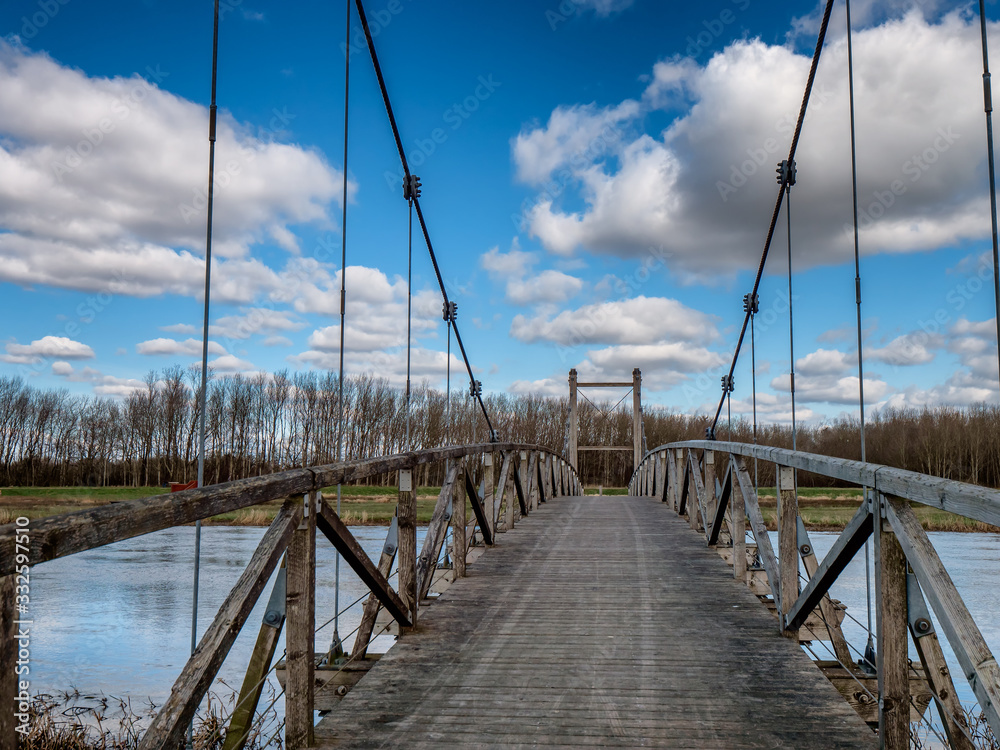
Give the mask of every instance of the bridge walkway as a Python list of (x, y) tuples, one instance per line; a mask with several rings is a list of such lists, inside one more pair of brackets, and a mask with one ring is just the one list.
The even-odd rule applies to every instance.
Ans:
[(606, 497), (558, 498), (545, 504), (504, 535), (440, 599), (422, 611), (417, 630), (403, 636), (393, 648), (316, 728), (317, 745), (323, 748), (529, 746), (723, 748), (876, 748), (876, 737), (794, 642), (779, 635), (776, 622), (749, 589), (733, 580), (732, 571), (682, 519), (652, 498)]

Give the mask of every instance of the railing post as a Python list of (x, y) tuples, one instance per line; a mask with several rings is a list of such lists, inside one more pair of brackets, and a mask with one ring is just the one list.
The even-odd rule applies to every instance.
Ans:
[(417, 620), (416, 573), (417, 548), (416, 543), (416, 489), (413, 483), (413, 471), (409, 468), (399, 470), (399, 489), (397, 510), (398, 528), (398, 577), (399, 585), (398, 594), (411, 615), (411, 622), (415, 627)]
[(484, 476), (484, 495), (482, 499), (483, 508), (489, 517), (488, 522), (490, 525), (490, 533), (495, 540), (496, 531), (495, 514), (494, 454), (490, 451), (483, 454)]
[(456, 579), (466, 576), (466, 566), (467, 544), (466, 533), (467, 513), (466, 509), (467, 495), (465, 480), (466, 466), (466, 459), (459, 459), (454, 493), (452, 523), (453, 530), (452, 539), (452, 560)]
[(674, 506), (673, 510), (679, 514), (680, 510), (680, 505), (683, 491), (684, 471), (684, 450), (680, 448), (675, 449), (673, 459), (675, 463), (675, 470), (674, 474), (675, 478)]
[(747, 570), (746, 541), (746, 515), (745, 502), (739, 480), (738, 473), (743, 464), (743, 459), (739, 458), (737, 463), (731, 460), (730, 465), (732, 489), (732, 497), (730, 502), (732, 513), (732, 523), (734, 563), (734, 578), (745, 585)]
[(705, 476), (704, 479), (706, 496), (705, 500), (706, 514), (705, 525), (706, 536), (711, 535), (711, 527), (714, 521), (718, 499), (716, 495), (716, 483), (715, 452), (706, 450), (704, 457), (705, 468), (704, 472)]
[(311, 747), (314, 743), (313, 729), (314, 721), (315, 573), (316, 518), (320, 499), (318, 491), (305, 494), (303, 517), (288, 546), (286, 568), (286, 687), (285, 730), (286, 746), (291, 750)]
[(660, 477), (660, 485), (657, 494), (657, 499), (661, 501), (666, 501), (668, 484), (667, 459), (667, 451), (657, 454), (658, 469), (658, 473)]
[(511, 450), (508, 454), (510, 466), (505, 485), (502, 491), (502, 495), (506, 500), (506, 504), (504, 510), (504, 521), (505, 531), (510, 531), (514, 529), (515, 517), (514, 509), (516, 501), (516, 490), (514, 486), (514, 476), (520, 470), (516, 462), (517, 452)]
[(699, 470), (697, 457), (692, 450), (686, 449), (687, 459), (690, 466), (687, 507), (689, 524), (692, 530), (698, 531), (699, 523), (699, 518), (700, 498), (697, 491), (697, 486), (694, 475)]
[(798, 513), (794, 470), (790, 467), (776, 465), (776, 475), (778, 479), (778, 513), (780, 590), (781, 594), (780, 610), (782, 617), (782, 631), (785, 636), (794, 639), (798, 639), (798, 630), (786, 629), (784, 618), (788, 613), (798, 597), (798, 558), (797, 519)]
[(876, 596), (878, 650), (877, 663), (879, 694), (879, 732), (880, 748), (887, 750), (906, 750), (909, 746), (909, 717), (910, 713), (907, 644), (907, 621), (906, 558), (898, 540), (882, 516), (882, 495), (876, 494), (878, 506), (875, 510), (874, 519), (876, 525), (875, 544)]
[(27, 710), (21, 711), (21, 706), (17, 705), (18, 689), (18, 676), (14, 668), (17, 662), (18, 642), (14, 639), (17, 632), (15, 598), (16, 587), (14, 575), (0, 577), (0, 662), (2, 669), (0, 676), (0, 750), (17, 750), (19, 735), (15, 728), (23, 723), (15, 714), (21, 714), (27, 724)]

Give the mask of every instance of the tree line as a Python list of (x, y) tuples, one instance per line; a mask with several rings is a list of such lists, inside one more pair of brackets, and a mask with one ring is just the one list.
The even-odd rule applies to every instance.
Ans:
[[(376, 375), (351, 376), (343, 381), (343, 433), (338, 428), (340, 384), (335, 373), (281, 371), (272, 375), (218, 377), (210, 380), (206, 403), (206, 485), (337, 460), (338, 453), (347, 460), (456, 444), (489, 441), (489, 431), (477, 404), (464, 393), (446, 394), (423, 385), (412, 389), (408, 417), (404, 393)], [(16, 377), (0, 377), (0, 484), (7, 486), (147, 486), (189, 481), (197, 476), (199, 409), (197, 374), (175, 367), (148, 374), (144, 386), (123, 399), (75, 395), (63, 390), (39, 389)], [(992, 487), (1000, 485), (1000, 407), (980, 404), (967, 408), (886, 409), (874, 414), (866, 425), (868, 461)], [(483, 398), (499, 440), (539, 444), (558, 453), (567, 450), (568, 398), (493, 393)], [(632, 445), (631, 408), (583, 402), (579, 410), (580, 445)], [(800, 427), (795, 439), (799, 450), (857, 460), (861, 458), (858, 418), (845, 417), (828, 423)], [(703, 439), (711, 418), (705, 415), (678, 414), (662, 407), (645, 407), (642, 417), (647, 448), (681, 440)], [(580, 474), (586, 485), (625, 486), (633, 470), (631, 451), (580, 452)], [(786, 425), (758, 425), (757, 442), (790, 449), (793, 435)], [(732, 440), (753, 442), (753, 426), (745, 417), (733, 420)], [(423, 485), (440, 484), (442, 466), (422, 466), (417, 478)], [(773, 467), (759, 465), (761, 484), (773, 484)], [(730, 439), (725, 421), (716, 430), (719, 440)], [(800, 476), (802, 485), (824, 482), (821, 477)]]

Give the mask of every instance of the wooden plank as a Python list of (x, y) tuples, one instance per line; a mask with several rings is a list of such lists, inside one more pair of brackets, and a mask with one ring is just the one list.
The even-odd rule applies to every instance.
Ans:
[[(512, 482), (512, 475), (516, 473), (513, 452), (505, 452), (500, 477), (497, 486), (495, 516), (497, 520), (497, 531), (507, 532), (513, 528), (513, 507), (514, 496)], [(501, 525), (500, 518), (503, 513), (503, 522)]]
[(693, 451), (688, 451), (688, 466), (691, 485), (690, 498), (693, 502), (694, 510), (689, 512), (689, 522), (693, 530), (700, 531), (704, 529), (707, 519), (705, 511), (705, 490), (700, 467)]
[[(378, 597), (381, 604), (395, 620), (405, 627), (412, 626), (413, 622), (411, 618), (412, 609), (401, 593), (393, 590), (386, 578), (372, 562), (366, 553), (337, 514), (326, 502), (321, 501), (317, 518), (317, 527), (339, 552), (344, 560), (354, 571), (366, 586)], [(400, 557), (400, 574), (403, 566), (402, 555), (402, 505), (399, 505), (397, 522), (399, 531), (399, 546), (397, 553)]]
[(580, 451), (624, 451), (633, 452), (633, 446), (579, 446), (577, 450)]
[(878, 646), (877, 659), (879, 694), (879, 734), (881, 746), (887, 750), (909, 750), (909, 691), (907, 644), (907, 621), (906, 558), (895, 534), (881, 524), (875, 536), (875, 556)]
[(545, 477), (547, 461), (545, 454), (538, 452), (536, 484), (538, 489), (538, 506), (548, 501), (550, 490), (547, 484)]
[[(459, 581), (422, 613), (421, 627), (400, 640), (317, 727), (318, 747), (584, 747), (785, 748), (875, 748), (874, 736), (795, 642), (775, 636), (774, 622), (752, 593), (734, 581), (721, 559), (660, 503), (611, 496), (552, 501), (476, 563), (474, 575)], [(566, 612), (587, 612), (587, 618), (566, 618)]]
[[(380, 605), (378, 597), (373, 593), (367, 597), (364, 607), (361, 620), (352, 650), (352, 657), (358, 659), (366, 658)], [(394, 512), (387, 534), (386, 541), (381, 551), (378, 566), (378, 572), (388, 581), (398, 548), (398, 520)]]
[[(496, 525), (495, 474), (495, 465), (496, 456), (492, 449), (483, 455), (484, 477), (482, 505), (485, 512), (486, 522), (486, 527), (491, 540), (495, 539), (497, 530)], [(481, 529), (483, 527), (481, 518)]]
[(668, 464), (666, 452), (660, 452), (657, 457), (658, 463), (658, 470), (661, 477), (661, 486), (658, 495), (658, 499), (662, 502), (667, 502), (667, 498), (669, 489), (669, 479), (667, 467)]
[(632, 381), (627, 382), (623, 381), (621, 382), (578, 382), (576, 387), (626, 387), (630, 388), (634, 385)]
[(904, 500), (888, 496), (886, 504), (886, 516), (901, 545), (907, 559), (918, 579), (923, 592), (937, 616), (940, 625), (947, 637), (994, 734), (1000, 736), (1000, 668), (915, 514)]
[(455, 481), (454, 511), (452, 519), (452, 543), (453, 549), (452, 558), (456, 579), (466, 577), (466, 558), (468, 545), (466, 533), (467, 515), (466, 465), (464, 460), (460, 460), (458, 464), (458, 471)]
[(283, 560), (258, 635), (225, 735), (223, 750), (243, 750), (250, 736), (254, 717), (276, 649), (285, 620), (285, 603), (284, 598), (286, 582), (285, 569), (285, 560)]
[(539, 503), (538, 462), (540, 457), (537, 451), (531, 452), (527, 470), (527, 475), (529, 502), (529, 510), (533, 512), (538, 509)]
[(1000, 527), (1000, 491), (993, 489), (880, 465), (776, 448), (738, 443), (701, 441), (684, 441), (669, 445), (676, 447), (723, 450), (749, 457), (755, 457), (835, 479), (845, 483), (859, 485), (879, 490), (887, 495), (897, 496)]
[(265, 533), (241, 576), (221, 607), (176, 681), (166, 702), (154, 719), (139, 745), (142, 750), (157, 750), (178, 745), (182, 740), (189, 724), (259, 596), (277, 565), (302, 517), (302, 498), (286, 501)]
[(500, 519), (501, 511), (505, 509), (505, 504), (509, 500), (507, 496), (510, 482), (510, 473), (512, 469), (512, 455), (509, 451), (502, 454), (503, 458), (499, 478), (497, 482), (492, 510), (492, 517), (494, 524), (494, 529), (498, 532), (504, 532), (509, 529), (501, 528)]
[(454, 485), (458, 474), (458, 467), (452, 466), (448, 471), (425, 534), (423, 547), (416, 563), (416, 588), (418, 601), (427, 597), (433, 576), (452, 515)]
[[(708, 545), (713, 546), (717, 545), (721, 531), (726, 520), (732, 488), (732, 469), (730, 467), (726, 469), (721, 492), (716, 502), (710, 530), (708, 534)], [(714, 467), (712, 481), (713, 489), (715, 484)]]
[(690, 464), (687, 460), (687, 449), (678, 449), (677, 453), (678, 475), (680, 479), (679, 490), (679, 502), (677, 511), (680, 516), (689, 515), (689, 508), (688, 497), (690, 493)]
[(747, 566), (746, 547), (746, 516), (745, 505), (741, 488), (736, 478), (738, 467), (742, 465), (742, 460), (730, 454), (730, 462), (728, 472), (728, 477), (732, 490), (732, 522), (734, 566), (734, 578), (738, 581), (746, 581)]
[[(827, 594), (820, 601), (819, 605), (822, 617), (828, 629), (836, 657), (842, 664), (849, 665), (853, 664), (853, 659), (832, 601)], [(810, 538), (800, 515), (797, 520), (797, 530), (799, 553), (808, 580), (817, 572), (819, 565)]]
[(798, 509), (794, 470), (790, 468), (776, 465), (774, 470), (779, 478), (778, 519), (779, 541), (779, 561), (781, 597), (780, 611), (782, 615), (782, 625), (785, 635), (792, 638), (798, 638), (797, 629), (789, 627), (787, 616), (799, 594), (798, 583), (798, 556), (797, 529)]
[[(398, 595), (402, 604), (401, 613), (406, 613), (411, 625), (415, 626), (417, 622), (419, 602), (416, 593), (416, 490), (411, 469), (404, 469), (399, 471), (399, 486), (397, 510), (399, 540), (398, 557)], [(391, 613), (398, 620), (397, 613)]]
[(707, 449), (703, 455), (704, 483), (704, 499), (703, 518), (704, 530), (707, 542), (711, 534), (717, 500), (716, 491), (715, 452)]
[(873, 519), (867, 505), (862, 505), (846, 526), (805, 586), (788, 614), (788, 622), (793, 627), (801, 627), (807, 617), (818, 604), (834, 582), (873, 532)]
[[(19, 619), (16, 607), (16, 587), (14, 574), (0, 577), (0, 662), (2, 669), (0, 676), (0, 742), (0, 750), (18, 750), (19, 736), (16, 727), (28, 725), (28, 704), (19, 705), (17, 698), (19, 691), (18, 686), (17, 661), (18, 643), (15, 637), (18, 631), (18, 626), (15, 621)], [(32, 624), (24, 626), (29, 630), (29, 637)]]
[(935, 632), (918, 582), (913, 574), (907, 574), (907, 598), (909, 631), (934, 700), (951, 750), (976, 750), (969, 733), (967, 720), (953, 683), (950, 670)]
[(757, 545), (758, 553), (768, 577), (768, 581), (775, 603), (780, 607), (781, 596), (778, 584), (780, 578), (778, 565), (759, 506), (759, 502), (751, 480), (745, 466), (740, 466), (738, 472), (738, 479), (744, 500), (746, 514)]
[(322, 502), (320, 492), (306, 494), (304, 516), (288, 545), (286, 592), (286, 656), (287, 684), (285, 706), (285, 745), (291, 750), (310, 747), (313, 743), (314, 709), (314, 689), (315, 589), (316, 531), (319, 506)]
[(475, 486), (468, 472), (466, 472), (465, 479), (466, 491), (475, 516), (484, 540), (484, 544), (492, 546), (494, 541), (487, 514), (483, 504), (479, 497)]

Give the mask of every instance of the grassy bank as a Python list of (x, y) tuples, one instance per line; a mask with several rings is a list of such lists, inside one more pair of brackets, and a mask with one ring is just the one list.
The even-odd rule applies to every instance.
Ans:
[[(93, 488), (88, 487), (44, 488), (0, 488), (0, 524), (8, 523), (20, 515), (32, 519), (165, 493), (167, 489), (156, 487), (127, 487)], [(858, 509), (862, 499), (861, 489), (852, 488), (799, 488), (800, 513), (808, 529), (833, 531), (842, 529)], [(343, 520), (350, 525), (387, 525), (393, 516), (397, 494), (391, 487), (356, 486), (342, 488), (341, 503)], [(935, 531), (1000, 532), (999, 528), (915, 503), (914, 509), (925, 529)], [(205, 524), (256, 526), (267, 526), (274, 517), (282, 502), (272, 502), (206, 519)], [(439, 492), (439, 487), (418, 487), (417, 523), (428, 524)], [(763, 516), (770, 529), (776, 529), (776, 498), (774, 488), (760, 487), (759, 496)], [(622, 496), (627, 494), (627, 488), (602, 488), (603, 495)], [(336, 487), (329, 487), (322, 492), (332, 507), (336, 502)], [(586, 488), (586, 495), (598, 495), (598, 488)], [(472, 518), (471, 508), (466, 516)]]

